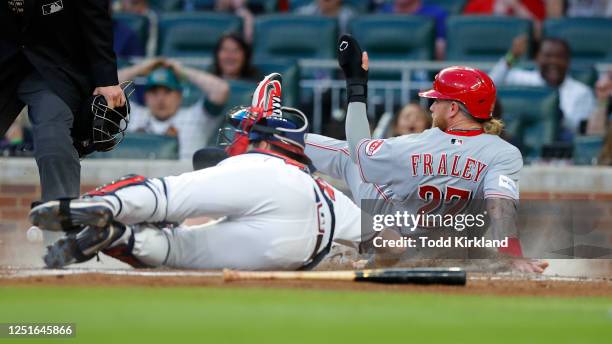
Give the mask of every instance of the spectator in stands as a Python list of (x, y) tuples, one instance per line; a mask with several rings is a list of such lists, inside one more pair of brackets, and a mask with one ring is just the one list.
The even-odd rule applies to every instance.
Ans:
[(466, 14), (504, 15), (515, 16), (521, 18), (530, 19), (540, 21), (544, 20), (546, 17), (546, 0), (471, 0), (466, 3), (463, 13)]
[(252, 65), (251, 58), (252, 53), (250, 45), (238, 34), (234, 33), (229, 33), (223, 35), (218, 41), (215, 47), (214, 54), (213, 74), (226, 80), (238, 80), (257, 81), (261, 79), (258, 70)]
[[(568, 75), (571, 52), (569, 45), (563, 40), (556, 38), (546, 38), (542, 41), (536, 54), (536, 59), (537, 70), (532, 71), (515, 68), (516, 61), (527, 51), (527, 39), (524, 35), (514, 39), (510, 52), (496, 64), (489, 74), (497, 85), (549, 86), (558, 89), (560, 98), (560, 108), (563, 114), (562, 127), (558, 138), (563, 141), (571, 141), (574, 135), (579, 134), (582, 122), (594, 119), (591, 115), (595, 109), (595, 98), (591, 89), (586, 85), (574, 79)], [(593, 129), (593, 125), (587, 125), (587, 128)]]
[(147, 16), (151, 11), (148, 0), (121, 0), (120, 5), (120, 11), (127, 12)]
[(243, 24), (243, 35), (244, 39), (248, 42), (252, 42), (254, 21), (254, 16), (251, 12), (246, 5), (246, 0), (215, 0), (215, 10), (221, 12), (226, 12), (231, 13), (242, 18)]
[(553, 1), (561, 1), (559, 0), (469, 0), (464, 9), (464, 14), (491, 15), (514, 16), (520, 18), (529, 19), (533, 21), (534, 29), (534, 37), (538, 40), (540, 39), (542, 30), (542, 21), (546, 19), (547, 3)]
[(381, 6), (378, 8), (378, 12), (382, 13), (386, 13), (423, 16), (430, 17), (435, 20), (436, 34), (436, 59), (440, 60), (444, 59), (444, 55), (446, 44), (446, 24), (447, 12), (443, 9), (434, 5), (425, 5), (422, 0), (396, 0), (393, 2), (383, 2)]
[(351, 18), (355, 17), (356, 13), (350, 6), (345, 6), (342, 4), (342, 0), (316, 0), (308, 4), (298, 8), (296, 11), (297, 14), (310, 15), (318, 15), (337, 18), (340, 34), (348, 33), (348, 24)]
[[(161, 135), (177, 136), (179, 147), (179, 158), (184, 159), (191, 159), (194, 152), (205, 146), (217, 127), (220, 118), (216, 117), (220, 112), (229, 94), (229, 86), (227, 82), (209, 73), (196, 69), (184, 66), (178, 62), (161, 58), (146, 60), (141, 63), (119, 70), (119, 81), (131, 80), (138, 76), (147, 76), (147, 82), (145, 88), (145, 108), (133, 102), (130, 117), (129, 131), (136, 131)], [(182, 89), (178, 78), (184, 78), (201, 89), (205, 97), (189, 107), (181, 108), (182, 98)]]
[(390, 129), (389, 136), (393, 137), (410, 134), (420, 133), (427, 129), (431, 128), (432, 124), (432, 119), (430, 114), (418, 104), (414, 103), (406, 104), (394, 117)]
[(606, 0), (566, 0), (567, 4), (565, 14), (568, 17), (612, 17), (612, 1)]
[(604, 135), (608, 126), (609, 119), (612, 114), (612, 110), (610, 109), (612, 94), (612, 71), (601, 75), (595, 86), (595, 92), (597, 100), (597, 105), (595, 110), (592, 115), (592, 116), (587, 125), (587, 133), (594, 135)]

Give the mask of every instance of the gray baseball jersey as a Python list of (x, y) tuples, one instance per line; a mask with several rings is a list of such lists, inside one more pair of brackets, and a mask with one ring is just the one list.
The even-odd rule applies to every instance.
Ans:
[(519, 199), (519, 173), (523, 165), (521, 153), (517, 148), (495, 135), (484, 134), (479, 131), (454, 132), (444, 132), (437, 128), (432, 128), (421, 133), (382, 140), (363, 139), (357, 147), (357, 164), (362, 180), (368, 183), (384, 184), (391, 189), (396, 199), (471, 199), (500, 198)]
[[(383, 140), (362, 140), (358, 146), (356, 164), (350, 158), (347, 142), (309, 133), (306, 139), (306, 152), (319, 172), (346, 181), (351, 191), (354, 201), (368, 214), (392, 214), (399, 211), (448, 214), (452, 211), (477, 214), (481, 212), (485, 204), (482, 200), (486, 198), (519, 199), (519, 173), (522, 166), (522, 158), (518, 149), (497, 136), (472, 131), (465, 133), (460, 132), (446, 133), (435, 127), (422, 133)], [(515, 229), (503, 227), (499, 232), (514, 233)], [(455, 202), (462, 199), (466, 202)]]

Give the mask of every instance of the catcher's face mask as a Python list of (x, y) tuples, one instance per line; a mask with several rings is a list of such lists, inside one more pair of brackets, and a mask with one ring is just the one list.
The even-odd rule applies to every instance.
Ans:
[(227, 119), (226, 125), (219, 130), (218, 141), (218, 145), (227, 147), (225, 149), (229, 156), (232, 156), (242, 154), (246, 152), (250, 143), (249, 134), (254, 124), (263, 117), (263, 112), (252, 112), (248, 109), (240, 109), (230, 114)]
[[(91, 110), (93, 114), (93, 143), (96, 151), (109, 151), (115, 148), (123, 139), (129, 123), (130, 105), (128, 99), (134, 90), (131, 82), (126, 82), (120, 85), (124, 91), (126, 100), (125, 105), (121, 107), (113, 108), (108, 107), (106, 101), (103, 96), (96, 96), (93, 100), (91, 106)], [(126, 92), (129, 86), (132, 89)]]
[(84, 118), (81, 119), (81, 124), (79, 141), (80, 147), (77, 148), (82, 156), (93, 152), (94, 151), (105, 152), (114, 149), (123, 139), (129, 123), (130, 108), (129, 97), (134, 92), (134, 87), (132, 81), (126, 81), (120, 85), (124, 93), (126, 100), (125, 105), (121, 107), (111, 108), (107, 106), (107, 102), (103, 96), (99, 95), (91, 97), (86, 104), (81, 114)]

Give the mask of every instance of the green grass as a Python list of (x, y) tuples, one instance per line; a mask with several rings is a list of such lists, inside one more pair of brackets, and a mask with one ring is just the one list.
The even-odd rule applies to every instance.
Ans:
[(0, 323), (15, 322), (69, 322), (77, 324), (77, 336), (73, 339), (22, 339), (16, 340), (0, 339), (0, 344), (7, 342), (23, 343), (64, 342), (103, 343), (107, 344), (140, 342), (174, 344), (190, 342), (223, 344), (233, 342), (264, 343), (390, 343), (538, 343), (610, 343), (612, 336), (612, 298), (575, 298), (571, 299), (549, 298), (462, 296), (428, 294), (270, 289), (159, 288), (19, 287), (0, 288)]

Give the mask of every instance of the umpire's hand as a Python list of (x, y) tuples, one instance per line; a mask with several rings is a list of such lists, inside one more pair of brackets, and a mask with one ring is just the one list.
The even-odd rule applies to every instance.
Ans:
[(95, 88), (93, 95), (101, 95), (105, 98), (108, 107), (113, 108), (120, 107), (124, 106), (126, 102), (125, 95), (122, 89), (118, 84), (114, 86), (110, 86), (100, 87)]

